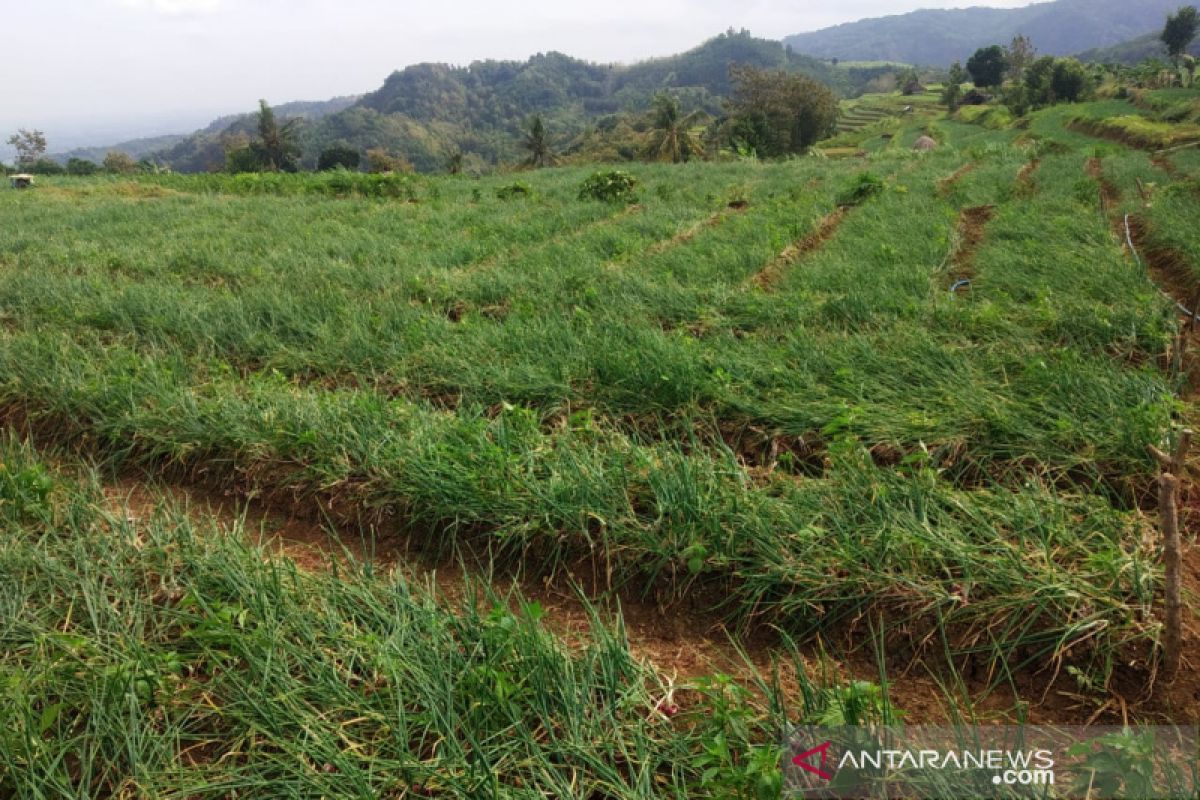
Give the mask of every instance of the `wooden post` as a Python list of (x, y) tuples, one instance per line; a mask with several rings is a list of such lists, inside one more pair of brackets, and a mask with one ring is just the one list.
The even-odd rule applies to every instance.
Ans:
[(1200, 304), (1200, 287), (1197, 287), (1196, 293), (1194, 292), (1187, 310), (1190, 315), (1184, 330), (1185, 334), (1189, 336), (1195, 331), (1197, 322), (1197, 314), (1200, 314), (1200, 310), (1197, 309)]
[(1149, 193), (1143, 184), (1140, 178), (1135, 178), (1138, 191), (1143, 203), (1143, 207), (1148, 208), (1150, 207), (1150, 197)]
[(1181, 549), (1178, 522), (1177, 497), (1179, 486), (1179, 478), (1165, 471), (1160, 478), (1160, 512), (1164, 539), (1165, 593), (1164, 601), (1165, 621), (1163, 641), (1165, 675), (1171, 679), (1178, 671), (1180, 662), (1182, 609), (1180, 578)]
[(1180, 666), (1182, 642), (1182, 549), (1178, 516), (1178, 503), (1180, 478), (1187, 470), (1187, 458), (1193, 431), (1186, 429), (1181, 431), (1173, 455), (1168, 455), (1153, 447), (1149, 449), (1163, 469), (1159, 482), (1159, 505), (1164, 544), (1165, 594), (1164, 599), (1164, 632), (1163, 636), (1164, 670), (1168, 680), (1176, 675)]

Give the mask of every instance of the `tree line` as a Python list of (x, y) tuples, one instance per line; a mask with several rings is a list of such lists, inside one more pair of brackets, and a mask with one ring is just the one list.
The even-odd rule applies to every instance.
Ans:
[[(1103, 68), (1086, 66), (1077, 59), (1038, 55), (1029, 38), (1018, 34), (1007, 47), (997, 44), (978, 49), (967, 61), (965, 68), (957, 61), (951, 67), (941, 99), (952, 113), (962, 104), (978, 104), (997, 99), (1019, 116), (1036, 109), (1060, 103), (1070, 103), (1088, 99), (1095, 91)], [(1194, 6), (1184, 6), (1168, 17), (1159, 38), (1166, 47), (1176, 70), (1185, 75), (1188, 85), (1194, 80), (1195, 60), (1185, 52), (1200, 30), (1200, 15)], [(964, 93), (963, 85), (969, 79), (975, 88)]]
[[(768, 158), (799, 154), (834, 131), (839, 109), (833, 91), (813, 78), (794, 72), (733, 65), (729, 69), (733, 92), (725, 103), (725, 114), (715, 118), (701, 110), (685, 112), (678, 97), (666, 91), (655, 96), (647, 112), (650, 120), (648, 134), (637, 156), (644, 160), (678, 163), (711, 157), (722, 150)], [(226, 142), (226, 170), (230, 172), (298, 172), (301, 148), (295, 121), (279, 123), (266, 101), (260, 101), (256, 138), (238, 137)], [(409, 172), (413, 167), (402, 155), (376, 148), (362, 151), (342, 142), (323, 148), (317, 159), (317, 171), (341, 169), (374, 172)], [(519, 166), (533, 168), (552, 166), (564, 160), (555, 147), (549, 121), (540, 113), (528, 117), (519, 142), (525, 155)], [(460, 149), (450, 149), (445, 156), (445, 171), (453, 175), (462, 171), (469, 155)]]
[(138, 172), (161, 172), (161, 167), (149, 159), (137, 160), (125, 153), (118, 151), (110, 151), (100, 164), (86, 159), (70, 158), (65, 165), (47, 157), (48, 139), (40, 129), (22, 129), (8, 138), (6, 143), (16, 151), (16, 161), (12, 168), (0, 163), (0, 172), (18, 171), (39, 175), (59, 175), (90, 176), (104, 173), (111, 174), (130, 174)]
[[(677, 94), (661, 91), (644, 111), (646, 129), (635, 138), (633, 126), (622, 134), (638, 142), (628, 155), (645, 160), (677, 163), (713, 157), (723, 152), (771, 159), (802, 153), (835, 130), (838, 112), (837, 98), (829, 87), (806, 75), (783, 69), (765, 69), (742, 65), (728, 67), (732, 89), (721, 114), (715, 116), (702, 109), (686, 111)], [(228, 133), (222, 140), (225, 172), (236, 173), (300, 171), (302, 149), (298, 119), (279, 120), (269, 103), (261, 100), (253, 132)], [(152, 163), (138, 162), (121, 152), (110, 152), (101, 164), (73, 157), (65, 166), (47, 158), (45, 136), (39, 131), (21, 130), (8, 141), (18, 153), (18, 169), (39, 174), (93, 175), (101, 173), (120, 174), (156, 169)], [(321, 149), (316, 162), (317, 171), (341, 169), (376, 173), (413, 172), (413, 167), (403, 155), (379, 148), (361, 150), (341, 141)], [(518, 167), (535, 168), (550, 166), (569, 160), (592, 160), (556, 148), (550, 121), (540, 113), (527, 118), (519, 144), (525, 155)], [(446, 151), (444, 167), (451, 174), (462, 172), (472, 155), (457, 148)]]

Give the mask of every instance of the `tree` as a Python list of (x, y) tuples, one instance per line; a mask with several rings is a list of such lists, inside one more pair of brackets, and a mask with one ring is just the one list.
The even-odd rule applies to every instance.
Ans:
[(1052, 83), (1055, 64), (1055, 59), (1051, 56), (1044, 56), (1035, 60), (1027, 67), (1024, 77), (1025, 93), (1029, 103), (1035, 106), (1042, 106), (1051, 105), (1056, 101)]
[(1010, 78), (1015, 81), (1021, 81), (1026, 68), (1036, 58), (1036, 49), (1029, 37), (1022, 35), (1016, 35), (1004, 53), (1008, 64), (1008, 73)]
[(289, 172), (297, 172), (300, 153), (297, 132), (298, 119), (288, 120), (281, 125), (277, 122), (274, 112), (265, 100), (260, 100), (258, 127), (259, 139), (251, 146), (259, 157), (261, 169), (270, 172), (282, 171)]
[(89, 160), (74, 158), (70, 158), (67, 163), (66, 170), (69, 175), (76, 176), (90, 176), (94, 175), (100, 171), (100, 166)]
[(920, 75), (914, 67), (909, 67), (897, 74), (897, 83), (903, 95), (910, 96), (919, 93), (923, 88), (920, 81)]
[(1160, 36), (1160, 40), (1167, 46), (1170, 57), (1178, 63), (1180, 58), (1197, 34), (1200, 23), (1197, 10), (1194, 6), (1183, 6), (1174, 14), (1168, 16), (1165, 27)]
[(226, 159), (225, 170), (232, 174), (261, 172), (263, 168), (261, 154), (251, 145), (235, 147), (226, 150)]
[(762, 157), (774, 157), (805, 152), (811, 145), (832, 133), (836, 126), (838, 110), (837, 101), (831, 90), (807, 76), (783, 71), (767, 71), (744, 65), (733, 65), (729, 68), (735, 91), (727, 102), (730, 115), (728, 129), (730, 142), (739, 149), (752, 150)]
[(1072, 58), (1064, 58), (1055, 60), (1050, 79), (1050, 83), (1053, 95), (1053, 102), (1075, 102), (1085, 98), (1091, 91), (1091, 78), (1083, 64)]
[(464, 166), (465, 158), (462, 150), (455, 150), (448, 155), (446, 161), (446, 168), (448, 173), (452, 175), (458, 175), (462, 173)]
[(360, 152), (355, 148), (344, 145), (333, 145), (322, 150), (318, 158), (317, 167), (318, 171), (325, 171), (337, 169), (357, 170), (362, 159)]
[(998, 45), (994, 45), (978, 49), (968, 61), (966, 67), (975, 85), (980, 88), (998, 87), (1002, 85), (1004, 77), (1008, 64), (1003, 48)]
[(365, 157), (368, 173), (410, 173), (414, 171), (413, 165), (402, 156), (396, 156), (382, 148), (371, 148), (366, 151)]
[(61, 175), (65, 174), (66, 170), (64, 166), (53, 160), (45, 158), (41, 158), (31, 164), (27, 164), (23, 168), (36, 175), (51, 176)]
[(1179, 59), (1181, 68), (1187, 75), (1186, 85), (1191, 86), (1194, 82), (1197, 65), (1196, 59), (1192, 56), (1187, 54), (1182, 54)]
[(1047, 106), (1062, 102), (1075, 102), (1086, 98), (1093, 90), (1093, 80), (1086, 67), (1077, 60), (1069, 58), (1059, 59), (1049, 56), (1043, 56), (1031, 63), (1026, 70), (1023, 84), (1024, 88), (1024, 96), (1029, 104), (1035, 107)]
[(537, 168), (553, 163), (554, 158), (550, 150), (544, 121), (540, 114), (535, 114), (528, 122), (527, 130), (522, 145), (529, 154), (525, 162), (528, 166)]
[(962, 95), (962, 88), (960, 83), (948, 82), (943, 90), (941, 99), (949, 112), (953, 113), (957, 111), (959, 107)]
[(680, 163), (703, 154), (704, 147), (690, 131), (703, 115), (698, 110), (686, 116), (682, 114), (678, 101), (670, 95), (663, 93), (656, 96), (654, 101), (655, 111), (654, 130), (646, 150), (652, 159)]
[(133, 158), (127, 154), (119, 151), (110, 151), (106, 155), (103, 161), (103, 166), (106, 171), (112, 174), (129, 174), (136, 171), (137, 165)]
[(962, 97), (962, 84), (966, 79), (966, 73), (959, 61), (955, 61), (950, 68), (948, 78), (942, 96), (942, 101), (951, 113), (957, 111)]
[(17, 150), (17, 164), (21, 167), (29, 167), (43, 159), (47, 150), (47, 141), (42, 131), (34, 129), (34, 130), (19, 129), (19, 131), (8, 139), (7, 143)]

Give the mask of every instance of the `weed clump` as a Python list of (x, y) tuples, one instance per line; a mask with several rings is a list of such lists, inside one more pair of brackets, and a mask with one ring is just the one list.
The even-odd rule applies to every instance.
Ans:
[(532, 187), (525, 183), (519, 181), (501, 187), (496, 190), (496, 197), (503, 201), (510, 201), (516, 199), (522, 199), (532, 197), (534, 193)]
[(884, 186), (883, 178), (869, 172), (864, 172), (855, 177), (849, 186), (839, 193), (836, 201), (839, 206), (857, 206), (863, 204), (871, 198), (882, 193)]
[(25, 523), (37, 519), (46, 518), (50, 511), (50, 496), (54, 486), (54, 482), (50, 475), (39, 463), (22, 463), (0, 462), (0, 519), (15, 523)]
[(621, 170), (595, 172), (585, 180), (578, 195), (580, 200), (594, 200), (615, 203), (631, 203), (636, 201), (637, 178)]

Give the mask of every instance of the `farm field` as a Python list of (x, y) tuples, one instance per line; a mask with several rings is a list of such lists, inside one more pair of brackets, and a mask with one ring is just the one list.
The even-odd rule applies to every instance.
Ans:
[[(1074, 121), (1109, 116), (1111, 103), (1049, 109), (1015, 131), (920, 113), (893, 117), (894, 96), (867, 102), (833, 142), (855, 157), (628, 167), (639, 183), (635, 202), (612, 204), (578, 198), (591, 167), (483, 177), (162, 176), (47, 180), (30, 191), (0, 193), (0, 405), (9, 431), (0, 463), (0, 620), (0, 690), (13, 713), (0, 729), (0, 795), (193, 797), (317, 796), (450, 797), (776, 797), (779, 789), (777, 730), (788, 722), (975, 718), (1070, 722), (1200, 718), (1194, 665), (1170, 687), (1157, 678), (1163, 577), (1155, 516), (1158, 468), (1146, 447), (1168, 448), (1174, 425), (1193, 419), (1191, 362), (1171, 366), (1182, 324), (1174, 304), (1197, 296), (1200, 242), (1194, 229), (1200, 162), (1195, 149), (1154, 156)], [(619, 603), (728, 633), (732, 662), (681, 666), (666, 649), (640, 650)], [(259, 540), (247, 518), (184, 507), (191, 493), (325, 527), (324, 555), (300, 561)], [(571, 635), (538, 589), (577, 590)], [(383, 564), (369, 554), (389, 542), (406, 554)], [(1197, 531), (1193, 491), (1183, 520), (1188, 545)], [(1194, 608), (1198, 562), (1189, 548), (1188, 600)], [(372, 543), (356, 556), (337, 552), (337, 540)], [(940, 142), (930, 153), (911, 149), (921, 134)], [(450, 593), (437, 574), (461, 571)], [(141, 506), (121, 500), (133, 481)]]

